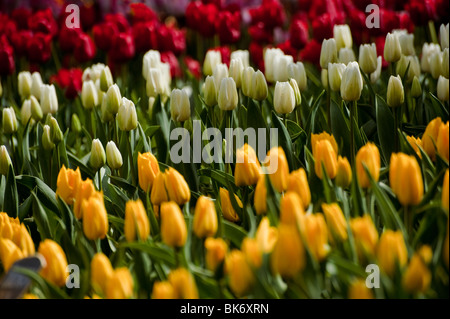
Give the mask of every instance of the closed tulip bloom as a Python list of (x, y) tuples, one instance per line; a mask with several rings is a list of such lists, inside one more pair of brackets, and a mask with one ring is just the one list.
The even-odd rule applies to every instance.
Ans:
[(207, 75), (211, 76), (216, 65), (222, 63), (222, 59), (220, 51), (210, 50), (209, 49), (206, 54), (203, 66), (203, 71), (204, 75), (209, 76)]
[(82, 128), (78, 115), (75, 113), (73, 113), (71, 119), (71, 128), (70, 126), (71, 131), (77, 134), (77, 135), (81, 132)]
[(439, 76), (438, 82), (437, 85), (437, 95), (440, 100), (444, 102), (447, 101), (449, 101), (449, 79), (442, 77), (444, 76)]
[(445, 174), (442, 189), (442, 193), (441, 200), (442, 206), (448, 213), (449, 209), (449, 169), (447, 169)]
[(264, 165), (267, 169), (271, 183), (275, 190), (281, 193), (287, 189), (288, 185), (289, 168), (285, 153), (282, 147), (272, 147), (269, 151), (264, 162)]
[(353, 44), (351, 32), (350, 27), (346, 24), (344, 25), (334, 25), (333, 30), (333, 38), (334, 38), (336, 42), (337, 50), (341, 49), (342, 48), (351, 48)]
[(448, 48), (449, 48), (449, 23), (446, 24), (448, 25), (441, 24), (439, 32), (440, 40), (440, 44), (443, 49)]
[(90, 159), (90, 164), (96, 169), (98, 169), (104, 166), (106, 162), (106, 156), (105, 151), (101, 142), (99, 139), (95, 139), (92, 141), (92, 145)]
[(441, 119), (442, 118), (438, 117), (429, 122), (422, 137), (423, 150), (425, 151), (430, 158), (434, 161), (436, 158), (436, 146), (437, 140), (439, 133), (439, 129), (442, 124), (443, 124)]
[(254, 205), (257, 215), (261, 215), (266, 213), (267, 211), (267, 192), (265, 175), (261, 175), (258, 181), (255, 189), (254, 198)]
[(214, 78), (211, 76), (207, 76), (205, 80), (203, 92), (204, 92), (204, 96), (203, 97), (206, 105), (211, 107), (217, 104), (217, 90), (215, 85)]
[(332, 179), (336, 177), (337, 171), (337, 153), (328, 139), (318, 140), (314, 145), (313, 150), (313, 154), (315, 161), (315, 172), (317, 176), (321, 179), (323, 178), (323, 174), (322, 164), (329, 178)]
[(131, 242), (137, 240), (146, 240), (150, 233), (150, 229), (149, 220), (145, 208), (140, 200), (134, 201), (129, 200), (126, 204), (125, 211), (125, 219), (124, 230), (126, 241)]
[(142, 62), (142, 73), (143, 77), (147, 80), (148, 76), (148, 72), (150, 68), (158, 68), (161, 63), (161, 56), (159, 51), (155, 50), (149, 50), (144, 54)]
[(421, 170), (415, 157), (400, 153), (394, 154), (391, 157), (390, 162), (389, 177), (391, 188), (396, 195), (399, 201), (403, 206), (416, 205), (420, 203), (423, 197), (423, 183)]
[(232, 52), (231, 51), (230, 60), (236, 59), (241, 60), (242, 63), (244, 67), (248, 67), (249, 65), (249, 59), (250, 55), (248, 50), (236, 50)]
[(440, 52), (441, 48), (440, 48), (439, 44), (431, 43), (424, 43), (422, 49), (422, 53), (421, 57), (420, 64), (422, 71), (426, 72), (430, 72), (431, 71), (430, 64), (430, 59), (434, 52)]
[(58, 122), (54, 117), (50, 117), (49, 123), (51, 130), (51, 135), (52, 141), (56, 144), (57, 144), (62, 141), (64, 137), (62, 132), (59, 126)]
[(346, 188), (350, 186), (352, 179), (352, 172), (350, 164), (347, 158), (345, 157), (338, 156), (337, 167), (337, 172), (335, 180), (337, 186), (344, 188)]
[(31, 89), (31, 94), (37, 98), (39, 100), (41, 100), (41, 87), (43, 84), (42, 78), (39, 72), (33, 72), (31, 76), (32, 80)]
[(182, 175), (174, 168), (171, 167), (165, 171), (165, 184), (168, 194), (170, 200), (175, 202), (179, 205), (182, 205), (186, 203), (190, 200), (191, 195), (189, 187), (186, 181)]
[(244, 253), (234, 248), (226, 257), (225, 262), (225, 271), (228, 276), (229, 280), (228, 284), (231, 290), (236, 296), (241, 297), (248, 293), (252, 286), (255, 280), (255, 278), (251, 268), (247, 261)]
[(422, 89), (419, 80), (417, 76), (414, 76), (411, 87), (411, 96), (415, 98), (417, 98), (421, 96), (422, 94)]
[(362, 70), (367, 74), (369, 74), (375, 71), (377, 66), (377, 55), (375, 43), (370, 43), (372, 44), (364, 44), (360, 45), (359, 56), (359, 64)]
[(92, 109), (99, 104), (99, 101), (97, 89), (93, 81), (91, 80), (83, 82), (81, 96), (82, 104), (85, 109)]
[(86, 237), (91, 240), (104, 239), (108, 231), (108, 219), (106, 209), (104, 203), (103, 196), (103, 192), (96, 192), (87, 199), (83, 200), (82, 204), (83, 226), (83, 230)]
[(432, 277), (431, 272), (428, 268), (427, 264), (431, 261), (430, 260), (426, 260), (423, 251), (430, 257), (432, 256), (432, 252), (429, 246), (425, 245), (420, 248), (420, 251), (416, 252), (411, 258), (410, 262), (403, 276), (402, 281), (402, 285), (407, 292), (412, 293), (423, 293), (427, 291), (430, 285)]
[(6, 134), (11, 134), (17, 131), (18, 125), (14, 109), (13, 107), (7, 107), (3, 109), (2, 114), (2, 119), (3, 133)]
[(105, 92), (108, 91), (109, 87), (113, 85), (114, 82), (113, 79), (109, 66), (106, 66), (106, 67), (102, 69), (100, 76), (100, 87), (101, 91)]
[(102, 253), (96, 253), (92, 259), (90, 264), (91, 270), (91, 284), (95, 291), (105, 293), (107, 284), (114, 271), (110, 261), (107, 256)]
[(442, 69), (443, 71), (442, 63), (443, 59), (443, 55), (442, 52), (436, 52), (430, 55), (430, 72), (432, 76), (435, 79), (437, 79), (443, 74)]
[(437, 151), (440, 156), (448, 162), (449, 160), (449, 123), (448, 120), (445, 124), (441, 124), (439, 128), (439, 131), (436, 144)]
[(199, 298), (198, 294), (198, 290), (194, 278), (190, 272), (184, 268), (179, 268), (174, 270), (169, 274), (168, 279), (174, 289), (175, 299), (197, 299)]
[(331, 234), (333, 239), (337, 241), (343, 241), (347, 240), (348, 236), (347, 229), (347, 223), (343, 213), (340, 207), (336, 202), (331, 204), (322, 204), (322, 209), (324, 213), (326, 220), (328, 228), (329, 233)]
[(422, 155), (420, 151), (419, 146), (423, 148), (423, 146), (422, 142), (420, 138), (416, 138), (413, 136), (407, 136), (407, 140), (408, 142), (414, 150), (419, 158), (422, 158)]
[(280, 55), (274, 58), (274, 81), (284, 82), (288, 81), (289, 77), (288, 70), (288, 66), (293, 63), (293, 57), (289, 55)]
[(122, 99), (119, 87), (118, 88), (117, 84), (112, 84), (108, 89), (106, 95), (106, 109), (108, 113), (113, 115), (114, 116), (117, 114), (122, 101)]
[(259, 248), (258, 244), (255, 238), (251, 238), (247, 237), (242, 241), (241, 248), (241, 250), (244, 254), (246, 258), (248, 263), (253, 267), (256, 268), (260, 268), (262, 264), (262, 253)]
[(136, 128), (137, 126), (137, 118), (136, 109), (134, 103), (130, 100), (124, 97), (123, 96), (121, 105), (119, 108), (118, 114), (118, 118), (119, 128), (123, 131), (130, 131)]
[(301, 94), (296, 81), (293, 79), (289, 79), (288, 83), (289, 83), (292, 88), (294, 93), (296, 106), (299, 106), (301, 103)]
[(242, 75), (244, 68), (244, 66), (241, 59), (232, 59), (230, 62), (229, 71), (228, 69), (229, 76), (233, 78), (236, 84), (236, 87), (239, 88), (241, 87), (242, 79)]
[(280, 224), (278, 227), (278, 237), (270, 257), (270, 266), (272, 273), (280, 275), (285, 278), (293, 278), (301, 271), (305, 268), (306, 264), (305, 248), (302, 242), (297, 228), (292, 225)]
[[(228, 190), (224, 189), (225, 188), (220, 188), (220, 199), (223, 216), (226, 219), (232, 222), (236, 222), (240, 220), (238, 215), (234, 209), (231, 202), (230, 197)], [(243, 205), (241, 201), (238, 197), (238, 196), (234, 194), (236, 202), (240, 208), (243, 208)]]
[(25, 257), (24, 255), (18, 246), (11, 240), (6, 238), (1, 238), (0, 236), (0, 260), (3, 266), (4, 271), (7, 272), (15, 262)]
[(368, 176), (365, 170), (364, 165), (366, 166), (372, 177), (375, 182), (378, 182), (381, 165), (380, 156), (379, 150), (376, 145), (372, 143), (368, 143), (361, 148), (358, 152), (356, 156), (356, 170), (357, 176), (359, 183), (362, 188), (366, 188), (370, 187), (370, 181)]
[(289, 83), (290, 82), (277, 82), (275, 86), (274, 95), (274, 107), (277, 113), (282, 114), (287, 114), (291, 113), (294, 109), (296, 105), (295, 95), (293, 90)]
[(223, 79), (229, 77), (228, 69), (226, 64), (224, 63), (220, 63), (216, 65), (213, 70), (213, 76), (216, 87), (220, 88), (220, 87), (222, 80)]
[(29, 101), (30, 99), (30, 107), (31, 115), (34, 120), (39, 121), (43, 118), (43, 115), (41, 107), (37, 99), (37, 98), (32, 95), (31, 94)]
[(14, 233), (12, 239), (13, 241), (21, 251), (24, 256), (24, 257), (34, 255), (35, 253), (35, 247), (32, 239), (27, 229), (23, 223), (19, 225), (18, 223), (13, 223), (10, 225), (12, 225), (14, 229)]
[(193, 224), (193, 231), (197, 237), (202, 238), (214, 236), (217, 231), (218, 225), (217, 214), (215, 209), (214, 202), (209, 198), (205, 196), (200, 196), (196, 203)]
[(116, 145), (113, 141), (109, 141), (106, 146), (106, 155), (108, 166), (112, 169), (118, 169), (123, 165), (123, 161), (122, 156), (119, 150)]
[(303, 218), (305, 214), (304, 210), (302, 206), (301, 198), (299, 197), (297, 193), (293, 192), (286, 192), (280, 201), (280, 223), (285, 224), (292, 225), (298, 227), (303, 231)]
[(336, 42), (334, 38), (330, 38), (332, 39), (324, 39), (322, 43), (320, 57), (320, 64), (321, 68), (326, 69), (328, 68), (328, 64), (337, 62), (337, 46)]
[(398, 36), (399, 44), (400, 42), (401, 51), (403, 55), (410, 56), (415, 55), (414, 42), (414, 34), (410, 34), (405, 32), (396, 32)]
[(324, 131), (324, 132), (317, 134), (312, 133), (311, 136), (311, 142), (313, 155), (316, 151), (316, 148), (317, 142), (323, 140), (327, 140), (330, 142), (333, 149), (336, 154), (338, 154), (338, 146), (336, 141), (333, 135), (328, 133)]
[(291, 172), (288, 178), (288, 185), (287, 192), (292, 191), (298, 194), (301, 200), (302, 205), (305, 210), (309, 206), (311, 199), (311, 195), (307, 177), (305, 170), (302, 168), (299, 169)]
[(311, 253), (316, 260), (320, 262), (325, 259), (328, 254), (329, 250), (328, 241), (328, 232), (326, 223), (324, 218), (322, 214), (311, 214), (305, 215), (304, 222), (304, 234), (307, 246), (308, 246)]
[(44, 125), (43, 130), (42, 141), (42, 145), (45, 150), (52, 150), (55, 146), (55, 145), (52, 140), (51, 133), (51, 129), (49, 125)]
[(267, 81), (271, 82), (275, 82), (275, 65), (274, 63), (277, 57), (281, 56), (285, 56), (282, 50), (278, 48), (269, 48), (264, 51), (264, 58), (265, 74)]
[(205, 240), (205, 247), (206, 251), (205, 256), (205, 261), (207, 269), (215, 272), (219, 266), (224, 260), (228, 249), (228, 246), (225, 241), (221, 238), (214, 238), (210, 237)]
[(187, 237), (187, 229), (185, 221), (182, 213), (178, 205), (174, 202), (165, 202), (161, 204), (161, 237), (163, 242), (169, 246), (174, 247), (181, 247), (185, 244)]
[(258, 70), (252, 74), (251, 89), (251, 90), (250, 94), (253, 99), (260, 101), (262, 101), (266, 99), (268, 95), (268, 88), (266, 80), (263, 73), (259, 70)]
[(242, 86), (241, 84), (243, 94), (248, 97), (252, 97), (252, 84), (253, 76), (255, 73), (255, 69), (254, 71), (253, 67), (249, 66), (243, 70), (242, 77)]
[(146, 90), (147, 96), (152, 97), (156, 97), (164, 92), (164, 81), (162, 72), (160, 68), (156, 68), (150, 68), (147, 73), (146, 86)]
[(340, 89), (341, 81), (343, 73), (346, 67), (346, 65), (342, 63), (330, 63), (328, 67), (328, 79), (329, 85), (331, 90), (336, 92), (341, 90)]
[(358, 217), (351, 220), (350, 225), (352, 232), (356, 245), (359, 257), (362, 257), (366, 255), (374, 255), (375, 251), (378, 241), (378, 233), (369, 214), (367, 214), (362, 217)]
[[(420, 65), (417, 56), (408, 56), (402, 55), (401, 59), (397, 62), (396, 67), (396, 71), (398, 75), (402, 78), (404, 78), (407, 83), (411, 83), (412, 82), (414, 77), (419, 77), (421, 73), (420, 72)], [(408, 73), (405, 72), (408, 70)]]
[(31, 73), (27, 71), (23, 71), (18, 73), (18, 92), (22, 99), (26, 99), (30, 96), (32, 83)]
[(398, 35), (394, 33), (388, 33), (386, 36), (385, 44), (384, 49), (384, 59), (388, 62), (392, 62), (390, 63), (397, 62), (401, 57), (401, 52), (402, 54), (399, 38), (398, 40)]
[(175, 299), (175, 292), (173, 286), (168, 282), (155, 282), (153, 286), (152, 294), (151, 298), (154, 299)]
[(342, 98), (346, 101), (356, 101), (360, 98), (363, 87), (363, 82), (361, 74), (359, 68), (359, 64), (356, 62), (349, 62), (342, 76), (340, 90)]
[(189, 97), (186, 91), (178, 89), (174, 89), (170, 95), (171, 107), (171, 111), (172, 121), (183, 122), (189, 119), (191, 113), (190, 106)]
[(381, 75), (382, 65), (382, 58), (383, 57), (379, 56), (377, 58), (377, 66), (376, 70), (372, 73), (370, 75), (370, 80), (373, 84), (377, 82)]
[(26, 125), (30, 120), (30, 125), (34, 124), (35, 122), (33, 118), (32, 119), (31, 108), (31, 101), (32, 100), (28, 99), (24, 101), (21, 108), (21, 119), (22, 125)]
[(68, 169), (63, 165), (61, 168), (57, 178), (57, 187), (56, 194), (62, 198), (67, 204), (71, 205), (75, 197), (78, 187), (81, 182), (81, 173), (78, 166), (76, 170)]
[(134, 284), (133, 279), (130, 272), (127, 268), (124, 267), (115, 269), (109, 278), (106, 284), (106, 299), (130, 299), (133, 295)]
[(244, 144), (241, 148), (237, 150), (236, 154), (235, 177), (235, 182), (236, 186), (249, 186), (254, 185), (258, 182), (261, 172), (261, 167), (257, 157), (256, 153), (252, 147), (248, 144)]
[(231, 77), (227, 77), (222, 79), (219, 87), (218, 98), (218, 104), (220, 109), (226, 111), (230, 111), (236, 108), (238, 101), (238, 96), (235, 82)]
[(161, 203), (169, 201), (165, 184), (165, 174), (162, 172), (158, 172), (155, 178), (153, 183), (153, 187), (151, 189), (151, 201), (153, 205), (160, 205)]
[(302, 91), (306, 90), (307, 86), (307, 79), (306, 72), (304, 66), (302, 62), (298, 62), (294, 63), (290, 63), (288, 66), (288, 76), (296, 81), (300, 91), (302, 92)]
[(271, 253), (276, 243), (278, 236), (278, 231), (276, 227), (271, 227), (268, 217), (263, 217), (260, 222), (256, 232), (255, 238), (258, 243), (259, 249), (264, 253)]
[(12, 165), (11, 159), (7, 150), (5, 146), (3, 144), (0, 148), (0, 175), (7, 175), (9, 170), (9, 166)]
[(371, 289), (368, 288), (366, 284), (366, 280), (360, 279), (355, 279), (351, 284), (348, 291), (348, 298), (351, 299), (374, 299), (374, 296)]
[(158, 162), (154, 155), (150, 151), (145, 153), (138, 153), (138, 158), (137, 162), (138, 166), (138, 174), (139, 184), (142, 190), (146, 192), (150, 192), (152, 188), (153, 182), (156, 176), (160, 171)]
[(341, 48), (339, 51), (338, 57), (338, 61), (343, 64), (348, 65), (348, 63), (356, 61), (356, 57), (354, 52), (352, 48)]
[(387, 102), (388, 106), (393, 107), (397, 107), (402, 105), (404, 101), (404, 90), (401, 78), (397, 75), (398, 76), (390, 76), (387, 89)]
[(77, 219), (81, 219), (83, 217), (83, 213), (82, 206), (83, 201), (87, 201), (95, 192), (95, 188), (92, 180), (88, 178), (84, 181), (80, 181), (80, 182), (76, 190), (75, 197), (74, 207), (73, 210), (74, 214)]
[(40, 273), (42, 277), (59, 287), (61, 287), (65, 285), (68, 274), (66, 270), (68, 265), (66, 256), (60, 245), (54, 241), (50, 239), (46, 239), (41, 242), (39, 246), (38, 251), (44, 257), (46, 261), (46, 265), (42, 268)]
[(388, 276), (393, 277), (397, 266), (401, 269), (406, 265), (408, 258), (408, 254), (402, 232), (401, 231), (385, 230), (380, 239), (377, 249), (377, 255), (378, 263), (382, 271), (384, 271)]

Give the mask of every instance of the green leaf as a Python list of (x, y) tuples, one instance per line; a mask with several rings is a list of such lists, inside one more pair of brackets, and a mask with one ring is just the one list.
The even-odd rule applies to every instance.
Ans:
[(17, 188), (16, 179), (14, 172), (13, 166), (10, 164), (9, 169), (7, 176), (4, 197), (3, 210), (8, 213), (9, 216), (15, 218), (19, 216), (19, 200)]
[(150, 242), (133, 242), (131, 243), (125, 243), (121, 244), (121, 248), (122, 247), (139, 250), (148, 254), (154, 262), (160, 262), (166, 264), (170, 267), (176, 267), (175, 255), (173, 250), (164, 247)]
[(278, 117), (274, 111), (272, 111), (272, 121), (275, 128), (278, 129), (278, 142), (280, 147), (282, 147), (285, 152), (287, 160), (289, 165), (290, 171), (297, 169), (299, 166), (297, 162), (294, 162), (293, 149), (292, 142), (288, 132), (285, 126)]
[(223, 234), (225, 238), (230, 239), (230, 240), (236, 247), (240, 248), (242, 242), (245, 237), (247, 237), (247, 232), (241, 227), (237, 225), (226, 220), (222, 220), (224, 234)]
[(395, 127), (394, 118), (389, 108), (383, 99), (378, 95), (377, 95), (375, 100), (376, 116), (378, 138), (379, 138), (381, 148), (386, 164), (390, 159), (391, 155), (394, 151), (395, 147), (395, 142), (394, 138), (395, 134)]
[(53, 238), (50, 225), (49, 222), (46, 211), (45, 211), (40, 202), (38, 198), (33, 191), (32, 194), (34, 200), (33, 203), (33, 216), (35, 221), (42, 240), (47, 239), (51, 239)]

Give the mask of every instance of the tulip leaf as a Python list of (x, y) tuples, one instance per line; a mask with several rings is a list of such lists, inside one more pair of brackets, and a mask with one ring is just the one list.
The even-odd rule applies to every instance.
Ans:
[(19, 198), (17, 189), (16, 178), (14, 172), (13, 166), (10, 165), (6, 180), (6, 185), (4, 195), (3, 210), (8, 213), (9, 216), (15, 218), (19, 216)]
[(34, 199), (33, 204), (33, 216), (37, 226), (37, 228), (41, 236), (41, 240), (47, 239), (51, 239), (53, 238), (50, 225), (47, 214), (43, 207), (42, 206), (40, 201), (33, 191), (32, 195)]
[(17, 184), (27, 187), (29, 191), (33, 190), (40, 199), (45, 206), (52, 211), (57, 212), (59, 208), (55, 192), (46, 184), (40, 179), (36, 177), (27, 175), (16, 176)]
[(274, 111), (272, 111), (272, 120), (274, 128), (278, 129), (278, 145), (283, 148), (284, 151), (288, 162), (289, 168), (290, 171), (294, 170), (298, 168), (298, 163), (294, 163), (293, 148), (291, 139), (287, 130), (285, 126), (278, 117)]
[(228, 187), (228, 183), (230, 183), (235, 184), (234, 177), (226, 172), (205, 168), (205, 169), (201, 169), (197, 171), (198, 175), (201, 176), (205, 176), (209, 177), (224, 187)]
[(21, 267), (16, 267), (15, 270), (17, 272), (27, 276), (37, 285), (48, 299), (67, 299), (71, 298), (63, 291), (65, 290), (60, 289), (53, 284), (46, 280), (39, 274), (32, 270)]
[(376, 116), (377, 128), (377, 132), (380, 143), (382, 153), (384, 158), (384, 162), (387, 163), (389, 162), (391, 155), (394, 151), (395, 147), (395, 142), (394, 138), (395, 134), (395, 127), (394, 118), (389, 108), (383, 99), (377, 94), (375, 101)]
[(131, 243), (125, 243), (121, 244), (121, 247), (139, 250), (148, 254), (153, 262), (161, 262), (171, 267), (175, 267), (176, 265), (175, 257), (174, 253), (172, 249), (168, 249), (154, 243), (148, 242), (133, 242)]
[(247, 237), (247, 232), (241, 227), (235, 224), (224, 219), (222, 220), (223, 228), (223, 234), (224, 238), (229, 238), (232, 243), (237, 247), (240, 248), (242, 242), (245, 237)]
[(159, 94), (154, 103), (152, 111), (151, 124), (160, 126), (160, 130), (157, 131), (154, 136), (157, 144), (157, 157), (159, 161), (166, 162), (169, 155), (169, 146), (170, 126), (168, 118), (165, 109), (162, 105), (161, 99)]

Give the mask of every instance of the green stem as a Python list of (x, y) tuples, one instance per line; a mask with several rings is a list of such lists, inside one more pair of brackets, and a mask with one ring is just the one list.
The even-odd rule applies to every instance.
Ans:
[[(225, 111), (225, 112), (227, 127), (231, 129), (232, 127), (231, 119), (232, 115), (232, 111)], [(231, 163), (226, 163), (226, 169), (228, 174), (232, 175), (231, 167)], [(227, 144), (227, 148), (229, 147)]]
[(158, 222), (155, 215), (150, 199), (150, 195), (147, 191), (146, 196), (147, 206), (149, 221), (150, 219), (151, 231), (151, 232), (153, 236), (159, 234), (159, 227)]
[(428, 23), (428, 27), (431, 39), (433, 43), (439, 43), (437, 36), (436, 30), (435, 27), (434, 21), (430, 20)]
[(351, 104), (350, 109), (350, 145), (351, 157), (351, 161), (352, 167), (355, 163), (355, 148), (354, 125), (356, 109), (357, 105), (357, 101), (353, 101)]
[(96, 121), (94, 111), (95, 113), (95, 109), (94, 108), (90, 110), (91, 124), (91, 128), (92, 132), (91, 133), (94, 139), (96, 138)]
[(394, 146), (395, 152), (399, 152), (399, 138), (398, 134), (399, 124), (399, 112), (398, 108), (401, 108), (401, 106), (397, 108), (395, 108), (393, 109), (394, 117), (395, 128), (394, 137)]
[(409, 206), (405, 206), (404, 209), (404, 223), (406, 231), (408, 235), (408, 237), (411, 237), (413, 228), (411, 212), (409, 210)]
[(116, 144), (118, 148), (119, 146), (119, 140), (118, 129), (116, 116), (114, 116), (113, 122), (113, 126), (115, 137), (115, 144)]
[(11, 150), (12, 154), (11, 155), (11, 159), (13, 166), (13, 172), (14, 170), (16, 174), (18, 171), (18, 167), (16, 165), (16, 155), (14, 143), (13, 137), (14, 139), (13, 134), (10, 134), (10, 138)]
[(131, 131), (127, 132), (127, 147), (128, 151), (130, 168), (131, 168), (132, 182), (133, 185), (136, 185), (135, 176), (136, 176), (135, 171), (133, 160), (132, 150), (131, 143)]
[[(331, 132), (332, 127), (331, 126), (331, 90), (329, 88), (329, 84), (328, 82), (327, 97), (327, 117), (328, 125)], [(327, 81), (329, 82), (329, 78)]]
[(99, 191), (102, 191), (102, 185), (101, 176), (101, 172), (100, 168), (97, 172), (98, 181)]

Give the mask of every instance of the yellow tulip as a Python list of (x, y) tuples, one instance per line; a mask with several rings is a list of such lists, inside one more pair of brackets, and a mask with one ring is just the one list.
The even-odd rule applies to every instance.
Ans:
[(197, 237), (202, 238), (214, 236), (217, 231), (218, 225), (217, 214), (215, 209), (214, 202), (209, 198), (205, 196), (200, 196), (196, 204), (193, 223), (193, 231)]
[(0, 238), (3, 238), (12, 240), (14, 235), (14, 229), (13, 225), (15, 224), (19, 225), (19, 221), (17, 217), (16, 219), (9, 217), (6, 213), (2, 212), (0, 214)]
[(330, 237), (338, 241), (343, 241), (347, 240), (348, 236), (347, 229), (347, 222), (342, 211), (340, 207), (336, 202), (331, 204), (322, 204), (322, 209), (324, 213), (326, 220), (328, 228), (329, 233), (333, 236)]
[(265, 175), (261, 175), (258, 181), (255, 189), (254, 198), (254, 205), (257, 215), (261, 215), (266, 213), (267, 211), (267, 195), (266, 180)]
[[(233, 207), (230, 198), (229, 191), (223, 188), (220, 188), (220, 198), (223, 216), (226, 219), (232, 222), (237, 222), (240, 220), (239, 217)], [(234, 195), (237, 203), (240, 208), (243, 208), (243, 205), (241, 201), (238, 197), (237, 195)]]
[(110, 261), (107, 256), (102, 253), (96, 253), (91, 261), (91, 284), (95, 291), (105, 293), (108, 280), (112, 275), (114, 271)]
[(348, 298), (351, 299), (374, 299), (373, 293), (372, 292), (366, 285), (366, 284), (365, 280), (361, 279), (357, 279), (352, 282), (349, 288), (348, 293)]
[(252, 266), (256, 268), (257, 268), (261, 267), (262, 263), (262, 253), (259, 248), (258, 242), (254, 238), (250, 238), (246, 237), (242, 242), (241, 250), (247, 258), (247, 262)]
[(322, 180), (322, 163), (328, 176), (328, 177), (332, 179), (336, 177), (337, 171), (337, 154), (329, 140), (325, 139), (317, 141), (314, 145), (313, 150), (313, 154), (315, 161), (315, 172), (318, 177)]
[(145, 209), (142, 202), (138, 199), (137, 201), (127, 201), (125, 209), (125, 217), (124, 230), (126, 241), (131, 242), (137, 240), (146, 240), (150, 233), (150, 226), (148, 217)]
[(83, 226), (83, 231), (87, 238), (93, 240), (106, 238), (105, 237), (108, 231), (108, 219), (102, 192), (96, 192), (94, 195), (90, 196), (88, 200), (83, 200), (82, 204)]
[(40, 243), (38, 250), (39, 253), (42, 254), (46, 261), (46, 265), (41, 271), (41, 275), (47, 280), (59, 287), (61, 287), (65, 285), (67, 274), (68, 276), (66, 269), (68, 265), (65, 253), (64, 252), (58, 243), (50, 239), (46, 239)]
[(304, 222), (304, 233), (305, 239), (311, 253), (316, 260), (320, 262), (325, 259), (328, 254), (329, 250), (328, 243), (328, 235), (326, 223), (324, 218), (322, 214), (311, 214), (305, 215)]
[(408, 255), (406, 247), (403, 236), (403, 234), (399, 231), (386, 230), (382, 235), (378, 244), (377, 251), (377, 257), (380, 268), (387, 274), (391, 277), (394, 276), (397, 264), (402, 269), (406, 264), (408, 259)]
[(226, 253), (227, 253), (228, 246), (224, 240), (220, 238), (214, 238), (210, 237), (205, 240), (205, 244), (206, 253), (205, 258), (207, 270), (208, 269), (212, 271), (216, 271), (217, 267), (224, 261)]
[(288, 192), (280, 199), (280, 222), (284, 224), (288, 224), (293, 226), (298, 227), (302, 230), (303, 223), (302, 221), (305, 214), (300, 197), (294, 192)]
[(234, 249), (226, 256), (225, 263), (225, 273), (228, 275), (229, 281), (228, 283), (231, 290), (237, 297), (241, 297), (248, 293), (252, 286), (255, 280), (254, 275), (248, 263), (244, 253), (240, 250)]
[(77, 219), (81, 219), (83, 217), (82, 212), (82, 203), (84, 200), (88, 200), (95, 192), (95, 188), (92, 180), (88, 178), (84, 181), (81, 181), (79, 186), (78, 187), (76, 192), (74, 206), (73, 210), (74, 214)]
[(337, 186), (339, 186), (343, 188), (346, 188), (350, 186), (352, 179), (352, 170), (349, 162), (347, 158), (339, 156), (338, 155), (337, 168), (337, 172), (335, 181)]
[(175, 202), (179, 205), (182, 205), (189, 201), (191, 195), (189, 187), (186, 181), (182, 175), (178, 171), (171, 167), (165, 171), (165, 184), (168, 194), (170, 200)]
[(124, 267), (115, 269), (107, 281), (106, 286), (106, 299), (130, 299), (133, 295), (134, 284), (133, 279), (130, 272), (127, 268)]
[(315, 149), (317, 142), (318, 142), (322, 140), (328, 140), (330, 143), (336, 155), (337, 153), (338, 155), (338, 146), (336, 141), (333, 135), (331, 135), (326, 132), (323, 132), (319, 134), (311, 134), (311, 142), (313, 154), (317, 151)]
[(259, 249), (264, 253), (271, 253), (277, 240), (278, 235), (278, 231), (276, 227), (271, 227), (268, 217), (264, 217), (260, 222), (256, 232), (255, 238), (258, 243)]
[(153, 205), (161, 205), (161, 203), (166, 202), (168, 201), (168, 197), (165, 184), (165, 175), (163, 172), (159, 172), (155, 178), (151, 192), (151, 201)]
[(390, 162), (389, 179), (392, 190), (397, 197), (399, 201), (403, 206), (416, 205), (420, 203), (423, 197), (424, 188), (421, 170), (416, 158), (402, 153), (393, 153)]
[[(431, 248), (425, 245), (421, 247), (420, 251), (416, 252), (412, 257), (408, 266), (403, 276), (402, 280), (402, 284), (404, 288), (407, 292), (413, 293), (426, 292), (430, 285), (432, 276), (430, 271), (427, 266), (431, 258), (432, 254)], [(429, 259), (424, 258), (423, 254), (428, 255)]]
[(32, 239), (27, 229), (24, 224), (11, 223), (14, 229), (14, 234), (12, 239), (14, 243), (18, 246), (22, 253), (23, 253), (24, 257), (34, 255), (35, 251), (35, 247)]
[(154, 179), (160, 170), (159, 165), (157, 160), (153, 154), (149, 152), (142, 154), (138, 152), (138, 160), (137, 158), (138, 166), (138, 174), (139, 184), (142, 190), (143, 190), (147, 193), (151, 191)]
[(449, 169), (447, 169), (445, 174), (443, 183), (442, 190), (441, 200), (442, 206), (446, 212), (449, 212)]
[(269, 167), (269, 177), (272, 184), (275, 190), (281, 193), (287, 189), (288, 184), (289, 168), (288, 164), (284, 150), (280, 147), (272, 147), (267, 154), (264, 164), (264, 166)]
[(62, 198), (69, 205), (73, 203), (77, 190), (78, 186), (81, 182), (81, 175), (79, 167), (76, 170), (68, 169), (63, 165), (61, 168), (57, 178), (57, 187), (56, 194)]
[(448, 162), (449, 160), (449, 123), (447, 120), (447, 123), (443, 124), (440, 125), (436, 143), (437, 151), (440, 156)]
[(185, 244), (187, 237), (187, 230), (185, 221), (182, 213), (178, 205), (174, 202), (166, 202), (161, 205), (161, 233), (162, 241), (168, 245), (172, 247), (181, 247)]
[(16, 261), (21, 259), (25, 257), (20, 249), (14, 242), (9, 239), (3, 238), (0, 237), (0, 259), (2, 263), (5, 272), (7, 272), (10, 268)]
[(175, 297), (175, 292), (173, 286), (169, 282), (165, 281), (163, 282), (155, 282), (153, 286), (152, 295), (152, 299), (174, 299)]
[(366, 166), (372, 177), (375, 182), (378, 182), (381, 164), (380, 159), (380, 154), (378, 149), (376, 145), (372, 143), (368, 143), (359, 150), (356, 156), (356, 168), (357, 176), (359, 183), (362, 188), (366, 188), (370, 187), (370, 181), (368, 177), (364, 168), (364, 164)]
[(374, 255), (375, 253), (376, 246), (378, 242), (378, 233), (369, 214), (367, 214), (362, 217), (355, 218), (350, 221), (350, 225), (358, 253), (359, 256), (362, 257), (366, 255)]
[(440, 127), (442, 124), (442, 120), (438, 117), (429, 122), (422, 137), (422, 142), (424, 151), (425, 151), (430, 158), (434, 161), (436, 158), (436, 146), (439, 133)]
[(422, 140), (420, 138), (416, 138), (413, 136), (407, 136), (407, 140), (416, 153), (419, 157), (420, 158), (422, 158), (422, 155), (420, 151), (419, 146), (422, 148), (423, 148)]
[(307, 177), (305, 170), (301, 168), (292, 172), (291, 172), (288, 178), (288, 185), (287, 192), (291, 191), (296, 192), (299, 196), (301, 200), (303, 208), (305, 209), (309, 206), (311, 199), (311, 195)]
[(194, 279), (191, 273), (187, 270), (183, 268), (179, 268), (174, 270), (170, 273), (168, 277), (168, 281), (170, 282), (174, 289), (175, 297), (177, 299), (197, 299), (199, 298), (198, 294), (198, 290)]
[(22, 298), (23, 299), (39, 299), (39, 297), (33, 294), (29, 293), (25, 293)]
[(235, 179), (236, 186), (249, 186), (254, 185), (257, 183), (261, 173), (261, 167), (256, 154), (253, 148), (246, 143), (244, 146), (236, 151)]

